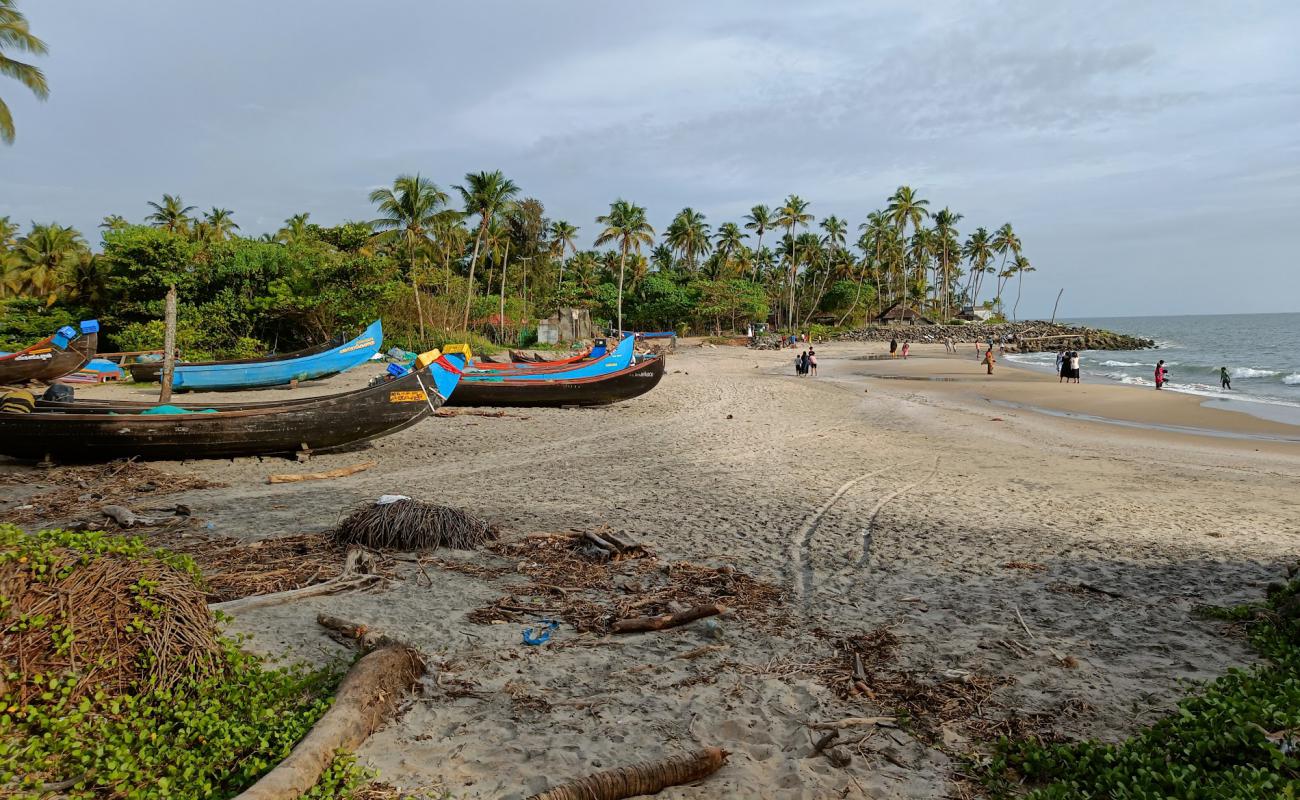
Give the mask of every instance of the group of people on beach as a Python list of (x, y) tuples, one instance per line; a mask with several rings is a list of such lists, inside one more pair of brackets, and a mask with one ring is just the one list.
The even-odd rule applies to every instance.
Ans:
[(1058, 383), (1081, 383), (1080, 360), (1078, 352), (1061, 350), (1056, 354), (1056, 368), (1059, 378)]
[(889, 351), (891, 358), (896, 357), (900, 357), (904, 359), (908, 359), (910, 352), (910, 342), (905, 341), (902, 345), (900, 350), (898, 342), (896, 338), (891, 338), (889, 347)]
[(797, 375), (801, 376), (805, 376), (809, 375), (816, 376), (817, 372), (817, 363), (815, 350), (810, 348), (796, 356), (795, 362)]

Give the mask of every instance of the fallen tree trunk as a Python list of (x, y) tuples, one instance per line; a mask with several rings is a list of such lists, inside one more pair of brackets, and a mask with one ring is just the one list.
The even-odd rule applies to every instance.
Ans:
[(339, 750), (353, 750), (386, 720), (401, 697), (423, 673), (424, 665), (420, 655), (409, 649), (398, 647), (384, 647), (371, 652), (356, 663), (342, 681), (336, 693), (334, 703), (284, 760), (234, 800), (294, 800), (313, 787)]
[(668, 787), (694, 782), (709, 776), (723, 766), (729, 753), (721, 748), (708, 747), (689, 754), (602, 771), (582, 779), (566, 783), (530, 797), (529, 800), (618, 800), (657, 793)]
[(334, 479), (344, 477), (364, 471), (376, 466), (378, 462), (370, 461), (318, 473), (305, 473), (275, 474), (268, 477), (268, 484), (278, 484), (295, 482), (325, 480)]
[(328, 629), (338, 633), (344, 638), (357, 645), (363, 652), (367, 652), (384, 647), (397, 647), (415, 650), (412, 646), (406, 642), (392, 637), (380, 631), (372, 629), (365, 625), (320, 612), (317, 616), (317, 623)]
[(694, 607), (677, 613), (646, 617), (638, 617), (616, 621), (611, 628), (611, 632), (616, 633), (645, 632), (661, 630), (680, 626), (700, 619), (725, 613), (726, 609), (720, 604), (709, 604)]

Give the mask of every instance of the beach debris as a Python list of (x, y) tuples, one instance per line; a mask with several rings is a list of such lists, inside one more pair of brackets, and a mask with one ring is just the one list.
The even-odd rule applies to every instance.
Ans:
[(1014, 560), (1002, 564), (1003, 568), (1010, 569), (1014, 569), (1032, 571), (1047, 571), (1048, 567), (1042, 563)]
[(715, 747), (706, 747), (694, 752), (651, 762), (646, 762), (602, 771), (581, 779), (565, 783), (538, 794), (533, 795), (527, 800), (618, 800), (657, 793), (668, 787), (691, 783), (704, 779), (718, 770), (727, 762), (728, 751)]
[(348, 551), (342, 571), (337, 577), (303, 587), (266, 594), (253, 595), (223, 602), (214, 603), (209, 606), (211, 610), (229, 614), (239, 613), (266, 606), (279, 605), (304, 598), (369, 587), (386, 579), (376, 570), (377, 560), (374, 555), (359, 548)]
[(129, 509), (123, 506), (111, 504), (100, 507), (100, 510), (103, 515), (113, 520), (120, 526), (124, 528), (129, 528), (135, 525), (137, 521), (136, 515)]
[[(128, 555), (118, 552), (95, 552), (46, 534), (16, 533), (0, 553), (0, 646), (0, 661), (9, 675), (0, 675), (1, 691), (19, 706), (53, 687), (43, 682), (42, 676), (67, 675), (72, 682), (66, 689), (67, 706), (73, 709), (80, 698), (100, 691), (112, 695), (147, 687), (165, 689), (186, 677), (211, 674), (220, 662), (217, 630), (207, 607), (203, 591), (193, 576), (154, 550)], [(143, 618), (148, 624), (130, 624)]]
[(299, 473), (277, 474), (270, 475), (267, 480), (268, 484), (278, 484), (309, 481), (328, 480), (349, 476), (372, 468), (379, 463), (375, 461), (369, 461), (318, 473)]
[(1013, 605), (1012, 608), (1018, 621), (1031, 640), (1037, 638), (1030, 629), (1026, 623), (1017, 606)]
[(339, 545), (358, 545), (379, 550), (411, 551), (447, 547), (455, 549), (474, 549), (496, 538), (499, 534), (496, 527), (464, 510), (403, 497), (392, 502), (363, 504), (342, 521), (333, 532), (333, 540)]
[(321, 613), (317, 614), (317, 623), (326, 628), (328, 633), (342, 644), (359, 647), (363, 654), (384, 647), (396, 647), (408, 649), (414, 652), (417, 648), (403, 640), (395, 638), (368, 626), (328, 614)]
[(836, 745), (843, 744), (837, 741), (840, 734), (840, 730), (831, 730), (823, 735), (814, 745), (813, 752), (807, 757), (812, 758), (820, 755), (826, 757), (830, 763), (838, 768), (847, 767), (851, 762), (851, 757), (834, 749)]
[(164, 472), (157, 468), (130, 460), (92, 466), (58, 467), (40, 472), (24, 470), (0, 475), (0, 485), (27, 485), (37, 482), (46, 490), (25, 499), (23, 505), (0, 512), (0, 521), (20, 524), (38, 522), (45, 524), (58, 520), (88, 519), (85, 528), (94, 528), (106, 521), (100, 510), (104, 505), (117, 505), (129, 508), (146, 495), (153, 497), (198, 489), (215, 488), (224, 486), (195, 476)]
[(618, 620), (611, 627), (612, 633), (623, 633), (657, 631), (680, 626), (708, 617), (725, 613), (725, 607), (717, 604), (710, 604), (693, 607), (679, 612), (654, 616), (647, 616)]
[(1122, 599), (1126, 596), (1120, 593), (1083, 582), (1055, 582), (1048, 585), (1047, 589), (1056, 593), (1071, 594), (1083, 597), (1091, 597), (1095, 599), (1102, 597), (1114, 599)]
[(523, 630), (522, 635), (523, 644), (533, 646), (544, 644), (550, 640), (553, 632), (557, 630), (559, 626), (559, 622), (552, 620), (541, 620), (542, 625), (534, 632), (534, 628), (530, 627)]
[(897, 727), (897, 719), (892, 716), (874, 716), (870, 717), (853, 717), (825, 722), (812, 722), (806, 723), (807, 727), (813, 730), (840, 730), (857, 727)]
[(331, 706), (286, 758), (249, 788), (236, 796), (233, 800), (289, 800), (300, 797), (314, 786), (339, 750), (354, 750), (391, 715), (401, 699), (416, 683), (426, 670), (421, 655), (410, 648), (390, 645), (374, 649), (355, 663), (341, 682)]

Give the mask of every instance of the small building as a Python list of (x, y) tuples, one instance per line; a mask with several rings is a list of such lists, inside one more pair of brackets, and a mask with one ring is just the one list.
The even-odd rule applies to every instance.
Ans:
[(964, 306), (957, 318), (967, 321), (976, 322), (983, 322), (989, 320), (994, 314), (993, 310), (985, 307)]
[(551, 317), (538, 321), (537, 341), (542, 344), (554, 344), (586, 340), (595, 338), (596, 332), (592, 322), (589, 310), (576, 308), (561, 308)]
[(919, 311), (899, 301), (892, 305), (877, 317), (877, 322), (890, 325), (918, 324), (928, 322)]

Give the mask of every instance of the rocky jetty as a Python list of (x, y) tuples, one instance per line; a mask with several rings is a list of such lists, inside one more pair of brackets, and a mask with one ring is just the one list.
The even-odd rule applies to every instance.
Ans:
[[(892, 338), (913, 343), (942, 343), (950, 337), (955, 343), (992, 342), (1003, 344), (1008, 352), (1028, 352), (1069, 350), (1138, 350), (1156, 347), (1153, 340), (1092, 328), (1040, 321), (998, 323), (975, 323), (956, 325), (874, 325), (833, 335), (832, 341), (886, 342)], [(759, 349), (780, 349), (780, 336), (765, 335), (754, 339), (750, 346)]]

